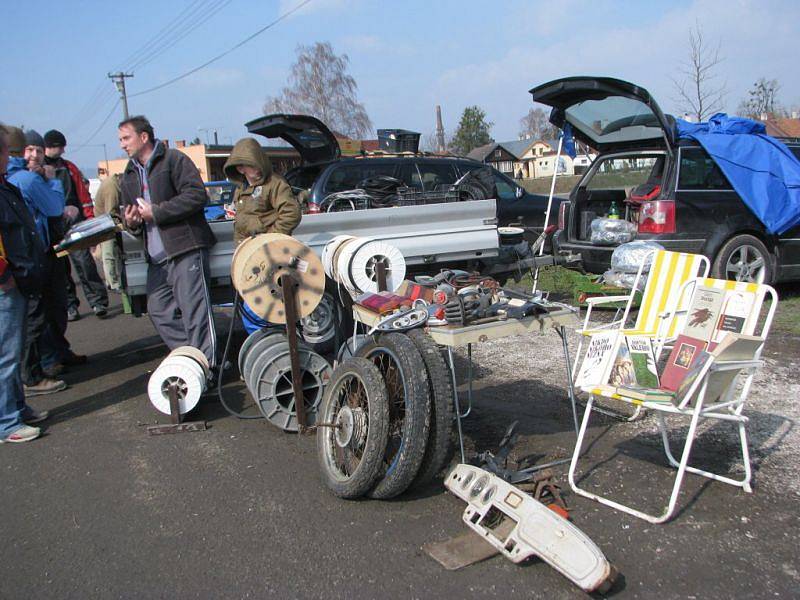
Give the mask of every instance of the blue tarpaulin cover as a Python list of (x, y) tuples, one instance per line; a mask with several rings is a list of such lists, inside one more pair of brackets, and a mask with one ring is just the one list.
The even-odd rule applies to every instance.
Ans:
[(677, 137), (696, 140), (715, 161), (743, 201), (764, 225), (771, 234), (781, 234), (800, 223), (800, 162), (783, 143), (767, 135), (763, 124), (749, 119), (729, 116), (723, 113), (717, 113), (704, 123), (692, 123), (676, 118)]

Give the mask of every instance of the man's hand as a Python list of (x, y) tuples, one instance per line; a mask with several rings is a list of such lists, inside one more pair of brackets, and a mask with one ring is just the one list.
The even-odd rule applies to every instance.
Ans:
[(154, 219), (152, 211), (152, 205), (148, 202), (140, 202), (139, 205), (139, 213), (142, 219), (149, 223), (153, 223)]
[(56, 172), (55, 168), (51, 165), (43, 165), (44, 178), (49, 179), (47, 180), (52, 179), (56, 177)]
[(45, 170), (42, 165), (35, 161), (28, 161), (27, 165), (27, 169), (32, 172), (38, 174), (44, 178), (46, 178)]
[(66, 221), (70, 222), (74, 221), (77, 217), (79, 212), (77, 207), (70, 205), (66, 205), (63, 212), (63, 216)]
[(128, 205), (125, 208), (124, 217), (128, 227), (133, 228), (137, 228), (141, 225), (142, 221), (142, 217), (140, 213), (140, 209), (138, 206)]

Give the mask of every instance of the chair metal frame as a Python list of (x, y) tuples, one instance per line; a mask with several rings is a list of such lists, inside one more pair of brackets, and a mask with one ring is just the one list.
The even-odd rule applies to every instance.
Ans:
[[(761, 284), (717, 280), (706, 278), (697, 278), (683, 285), (684, 291), (695, 291), (697, 284), (729, 290), (743, 290), (755, 292), (756, 298), (749, 322), (745, 326), (745, 331), (755, 331), (758, 322), (763, 322), (759, 336), (761, 341), (751, 360), (723, 361), (712, 357), (699, 373), (695, 381), (679, 404), (647, 402), (626, 398), (602, 388), (583, 389), (591, 394), (586, 406), (568, 474), (570, 486), (578, 494), (653, 523), (664, 523), (673, 516), (684, 477), (687, 472), (741, 488), (746, 492), (752, 493), (751, 479), (752, 475), (746, 428), (748, 417), (742, 414), (755, 374), (765, 363), (760, 357), (769, 332), (778, 302), (778, 295), (772, 287)], [(575, 473), (589, 421), (595, 400), (600, 395), (655, 411), (658, 417), (658, 424), (667, 460), (677, 471), (667, 506), (660, 515), (652, 515), (595, 493), (589, 492), (579, 487), (575, 480)], [(689, 460), (698, 424), (703, 418), (735, 423), (738, 429), (744, 473), (744, 478), (736, 479), (688, 465)], [(666, 415), (676, 415), (690, 418), (690, 423), (680, 460), (675, 457), (670, 446), (666, 424)], [(726, 371), (738, 371), (718, 398), (705, 398), (709, 382), (716, 374)], [(761, 314), (764, 301), (768, 295), (770, 300), (770, 305), (762, 321)], [(672, 319), (679, 318), (679, 312), (674, 311)]]

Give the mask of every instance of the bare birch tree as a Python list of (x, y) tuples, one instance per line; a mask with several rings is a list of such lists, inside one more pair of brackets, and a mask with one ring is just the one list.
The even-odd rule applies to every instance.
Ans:
[(280, 95), (267, 97), (263, 109), (266, 114), (277, 112), (297, 113), (311, 115), (319, 119), (331, 129), (355, 139), (372, 136), (372, 124), (364, 106), (357, 98), (357, 82), (348, 72), (349, 58), (346, 54), (336, 55), (330, 42), (317, 42), (310, 46), (299, 45), (296, 50), (297, 56), (296, 62), (292, 65), (287, 87), (282, 88)]
[(725, 96), (727, 92), (725, 82), (720, 82), (717, 69), (724, 59), (720, 58), (720, 43), (715, 47), (711, 47), (705, 42), (701, 26), (697, 22), (694, 28), (689, 30), (689, 56), (687, 61), (682, 62), (679, 68), (680, 78), (672, 78), (678, 97), (677, 101), (680, 105), (682, 111), (698, 121), (702, 121), (711, 115), (722, 110)]

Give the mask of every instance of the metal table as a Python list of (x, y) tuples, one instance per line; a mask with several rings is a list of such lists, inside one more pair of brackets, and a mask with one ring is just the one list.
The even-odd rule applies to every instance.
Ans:
[[(569, 309), (557, 309), (542, 315), (527, 317), (520, 319), (508, 319), (464, 326), (456, 326), (450, 325), (427, 327), (426, 331), (436, 343), (447, 348), (448, 360), (452, 380), (461, 458), (461, 462), (466, 462), (464, 448), (461, 420), (470, 414), (472, 406), (472, 344), (515, 335), (543, 332), (553, 329), (561, 337), (567, 380), (567, 387), (572, 410), (575, 430), (577, 435), (579, 428), (575, 395), (573, 385), (572, 368), (566, 334), (566, 326), (577, 327), (580, 323), (577, 312)], [(461, 412), (454, 365), (453, 350), (459, 346), (466, 346), (469, 364), (468, 377), (468, 409), (463, 413)], [(372, 328), (383, 316), (358, 305), (353, 305), (353, 312), (356, 323), (360, 322)], [(567, 458), (540, 465), (526, 470), (530, 472), (558, 464), (562, 464), (571, 461)]]

